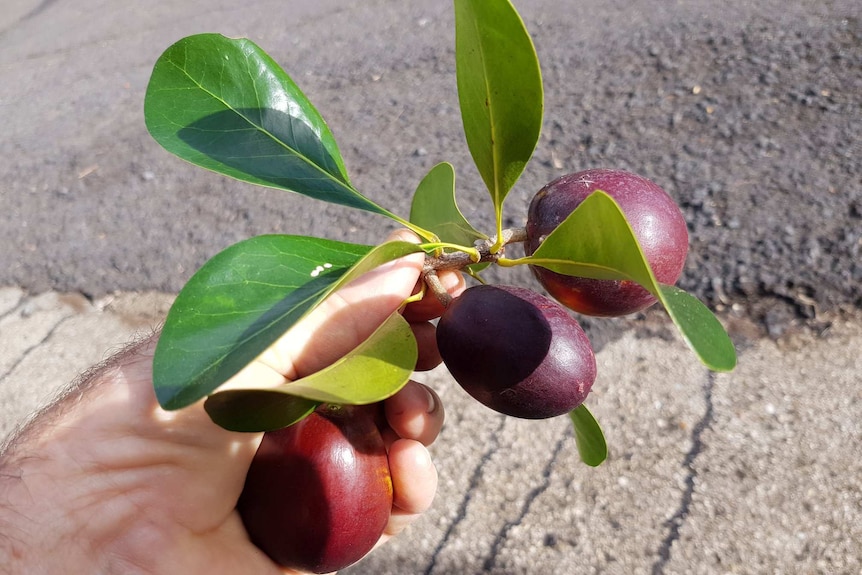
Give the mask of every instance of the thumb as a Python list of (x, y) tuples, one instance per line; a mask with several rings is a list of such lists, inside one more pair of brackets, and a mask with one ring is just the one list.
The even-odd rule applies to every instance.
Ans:
[[(314, 310), (293, 327), (257, 360), (284, 380), (293, 380), (315, 372), (329, 365), (356, 347), (366, 339), (411, 295), (422, 270), (425, 254), (418, 252), (384, 264), (363, 275), (329, 296)], [(420, 240), (410, 231), (401, 229), (390, 234), (386, 241), (404, 241), (418, 244)]]

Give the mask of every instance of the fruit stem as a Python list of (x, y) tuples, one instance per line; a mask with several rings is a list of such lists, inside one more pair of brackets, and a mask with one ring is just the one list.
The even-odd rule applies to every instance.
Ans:
[(437, 272), (443, 270), (461, 270), (472, 264), (481, 263), (496, 263), (504, 258), (505, 247), (512, 243), (520, 243), (527, 240), (526, 228), (503, 229), (499, 239), (495, 237), (477, 241), (474, 249), (465, 249), (461, 246), (444, 245), (458, 249), (458, 251), (431, 254), (427, 254), (423, 268), (422, 276), (426, 284), (446, 308), (452, 299), (438, 277)]
[[(503, 256), (505, 246), (514, 243), (521, 243), (527, 240), (526, 228), (511, 228), (502, 230), (501, 240), (495, 237), (477, 241), (474, 248), (468, 249), (461, 246), (453, 246), (449, 244), (434, 244), (434, 248), (438, 245), (457, 248), (459, 250), (438, 255), (427, 254), (424, 266), (425, 273), (432, 270), (459, 270), (469, 265), (477, 263), (494, 263)], [(496, 251), (492, 251), (494, 246), (500, 246)]]
[(424, 282), (439, 300), (444, 307), (448, 307), (453, 298), (447, 291), (438, 277), (436, 270), (430, 269), (423, 273)]

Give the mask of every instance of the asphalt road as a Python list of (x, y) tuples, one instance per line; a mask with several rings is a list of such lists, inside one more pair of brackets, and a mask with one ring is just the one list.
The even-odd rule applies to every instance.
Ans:
[[(862, 275), (862, 9), (856, 0), (812, 1), (518, 0), (517, 5), (537, 45), (546, 85), (545, 124), (536, 154), (506, 205), (510, 224), (520, 224), (532, 193), (557, 175), (595, 166), (627, 168), (657, 181), (679, 202), (690, 226), (691, 252), (681, 285), (716, 308), (738, 345), (741, 365), (733, 374), (710, 375), (696, 363), (664, 318), (586, 322), (600, 361), (600, 377), (589, 400), (611, 441), (611, 459), (592, 474), (577, 462), (566, 422), (535, 424), (490, 415), (440, 371), (428, 375), (447, 405), (447, 426), (433, 451), (442, 479), (436, 505), (408, 535), (353, 569), (357, 573), (859, 573), (861, 396), (858, 387)], [(158, 325), (175, 293), (205, 260), (239, 239), (268, 232), (306, 234), (371, 244), (383, 238), (390, 224), (380, 218), (237, 182), (185, 164), (161, 149), (144, 130), (142, 102), (152, 65), (168, 45), (190, 33), (215, 32), (251, 38), (282, 64), (329, 121), (357, 188), (391, 210), (406, 215), (412, 190), (427, 170), (441, 160), (456, 165), (461, 208), (480, 229), (491, 229), (490, 210), (463, 141), (455, 89), (451, 3), (413, 0), (226, 2), (4, 0), (0, 18), (0, 410), (3, 435), (73, 376), (137, 331)], [(527, 282), (526, 274), (502, 270), (500, 281)]]
[[(285, 193), (242, 184), (186, 164), (163, 151), (146, 133), (141, 105), (153, 63), (167, 46), (187, 34), (209, 31), (250, 38), (269, 52), (297, 81), (333, 128), (356, 186), (380, 204), (406, 215), (412, 190), (430, 166), (448, 160), (456, 166), (461, 207), (480, 229), (491, 230), (491, 208), (464, 145), (455, 89), (452, 10), (449, 2), (393, 1), (170, 2), (137, 0), (123, 3), (5, 0), (0, 22), (0, 238), (0, 285), (15, 285), (34, 293), (51, 289), (80, 292), (92, 298), (117, 290), (153, 289), (175, 293), (204, 261), (231, 243), (259, 233), (297, 233), (367, 243), (380, 241), (390, 224), (382, 219)], [(521, 0), (517, 5), (536, 42), (546, 86), (546, 120), (536, 155), (507, 202), (506, 215), (512, 224), (522, 224), (531, 195), (554, 176), (594, 166), (627, 168), (655, 180), (677, 199), (690, 223), (692, 250), (681, 284), (720, 311), (731, 310), (777, 336), (799, 322), (823, 328), (832, 312), (862, 306), (862, 97), (862, 11), (856, 1), (601, 1)], [(522, 284), (527, 274), (508, 273), (496, 280)]]

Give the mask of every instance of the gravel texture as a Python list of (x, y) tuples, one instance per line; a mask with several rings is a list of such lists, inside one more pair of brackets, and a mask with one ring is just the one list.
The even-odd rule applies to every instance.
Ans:
[[(198, 267), (223, 247), (252, 235), (269, 232), (314, 235), (376, 244), (391, 226), (381, 218), (239, 183), (185, 164), (163, 151), (143, 129), (142, 101), (152, 65), (162, 50), (184, 35), (207, 30), (249, 36), (273, 55), (300, 84), (332, 126), (356, 185), (370, 197), (399, 213), (408, 213), (411, 191), (431, 165), (448, 160), (456, 166), (461, 207), (478, 228), (492, 230), (490, 206), (464, 144), (455, 90), (452, 13), (448, 3), (370, 1), (358, 3), (293, 1), (274, 7), (262, 2), (240, 9), (226, 2), (154, 3), (111, 12), (93, 0), (77, 5), (18, 1), (0, 23), (0, 178), (4, 183), (0, 212), (0, 285), (16, 285), (36, 294), (45, 290), (78, 291), (93, 299), (111, 291), (152, 289), (175, 293)], [(566, 172), (599, 166), (629, 169), (655, 180), (679, 202), (691, 229), (691, 253), (680, 285), (731, 316), (752, 320), (760, 331), (778, 337), (797, 324), (823, 329), (835, 313), (862, 306), (862, 30), (855, 2), (692, 2), (680, 3), (584, 1), (577, 6), (546, 0), (516, 2), (537, 45), (546, 86), (545, 125), (535, 156), (506, 204), (508, 224), (522, 225), (530, 198), (544, 183)], [(491, 276), (494, 281), (525, 284), (531, 281), (525, 270)]]

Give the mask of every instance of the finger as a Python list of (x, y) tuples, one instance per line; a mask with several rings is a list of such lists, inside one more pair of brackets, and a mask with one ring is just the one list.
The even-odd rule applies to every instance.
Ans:
[(389, 462), (392, 475), (394, 494), (392, 515), (384, 533), (391, 536), (400, 532), (430, 507), (435, 496), (438, 482), (437, 471), (426, 448), (421, 443), (407, 439), (400, 439), (393, 444), (389, 453)]
[(444, 422), (445, 416), (443, 405), (436, 393), (429, 387), (414, 381), (410, 381), (396, 394), (384, 402), (384, 409), (387, 421), (390, 427), (398, 437), (417, 441), (427, 446), (433, 443), (439, 434)]
[[(404, 317), (411, 322), (427, 321), (440, 317), (445, 309), (443, 305), (435, 295), (430, 290), (426, 290), (424, 297), (419, 301), (407, 305), (403, 313)], [(453, 297), (459, 296), (466, 288), (466, 283), (463, 274), (459, 271), (451, 270), (437, 272), (438, 277), (449, 295)], [(418, 283), (413, 292), (417, 294), (422, 285)]]
[[(292, 328), (261, 355), (258, 361), (272, 371), (290, 381), (315, 372), (331, 364), (361, 343), (410, 296), (421, 272), (425, 254), (419, 252), (387, 263), (363, 275), (325, 299), (316, 309)], [(410, 231), (401, 229), (390, 234), (386, 241), (403, 241), (418, 243), (419, 239)]]
[(436, 327), (432, 324), (428, 322), (415, 323), (410, 325), (417, 342), (419, 355), (416, 363), (415, 370), (420, 371), (426, 371), (437, 367), (442, 361), (437, 345), (436, 336)]

